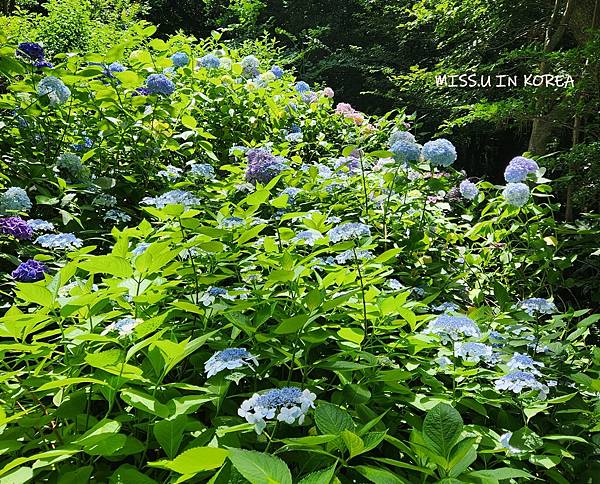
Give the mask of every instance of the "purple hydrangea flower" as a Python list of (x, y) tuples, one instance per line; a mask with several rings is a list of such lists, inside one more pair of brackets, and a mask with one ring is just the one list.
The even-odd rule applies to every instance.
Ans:
[(286, 169), (287, 169), (287, 165), (284, 162), (282, 157), (277, 157), (264, 148), (250, 149), (246, 154), (248, 161), (245, 177), (248, 182), (253, 183), (259, 182), (263, 184), (267, 183)]
[(147, 96), (151, 93), (150, 89), (149, 89), (145, 87), (139, 87), (135, 89), (135, 90), (132, 94), (132, 96)]
[(14, 279), (20, 282), (33, 282), (38, 281), (44, 279), (44, 273), (48, 272), (47, 266), (41, 262), (31, 259), (25, 262), (21, 263), (11, 274)]
[(27, 222), (20, 217), (12, 217), (0, 218), (0, 234), (8, 235), (12, 236), (18, 240), (30, 240), (33, 235), (33, 231), (31, 227), (27, 223)]
[(511, 160), (505, 170), (504, 175), (506, 181), (510, 183), (516, 183), (524, 181), (528, 175), (537, 171), (539, 167), (535, 161), (521, 156), (517, 156)]
[(45, 56), (44, 50), (42, 46), (37, 43), (33, 42), (24, 42), (19, 44), (16, 52), (18, 56), (24, 57), (32, 61), (43, 61)]

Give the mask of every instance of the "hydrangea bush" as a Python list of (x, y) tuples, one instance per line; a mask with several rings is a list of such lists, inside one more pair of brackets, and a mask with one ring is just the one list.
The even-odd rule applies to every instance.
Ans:
[(454, 168), (460, 154), (449, 139), (421, 140), (407, 116), (373, 118), (336, 99), (332, 88), (302, 82), (259, 42), (234, 49), (217, 34), (198, 42), (177, 35), (166, 40), (148, 38), (142, 48), (116, 46), (105, 55), (57, 56), (54, 67), (31, 64), (43, 58), (43, 49), (2, 39), (0, 71), (5, 89), (0, 95), (2, 164), (0, 215), (0, 343), (3, 365), (0, 382), (0, 482), (140, 482), (275, 483), (574, 482), (598, 475), (600, 357), (593, 334), (600, 316), (564, 298), (562, 272), (571, 262), (562, 254), (550, 184), (538, 163), (523, 156), (507, 163), (505, 187), (469, 177)]

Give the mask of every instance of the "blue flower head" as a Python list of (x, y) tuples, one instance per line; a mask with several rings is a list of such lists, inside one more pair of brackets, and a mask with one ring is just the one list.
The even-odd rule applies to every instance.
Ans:
[(421, 155), (421, 146), (414, 142), (407, 140), (399, 139), (390, 147), (390, 151), (395, 154), (394, 155), (396, 159), (403, 162), (418, 161)]
[(252, 363), (257, 366), (258, 362), (254, 356), (244, 348), (229, 348), (215, 353), (214, 355), (205, 362), (205, 372), (208, 378), (226, 369), (235, 369), (246, 365), (252, 368)]
[(215, 178), (215, 171), (212, 165), (205, 163), (201, 163), (197, 164), (195, 163), (190, 165), (190, 169), (189, 176), (194, 177), (202, 178), (207, 180), (211, 180)]
[(400, 130), (396, 130), (392, 132), (388, 141), (388, 144), (391, 148), (396, 142), (401, 141), (416, 144), (416, 139), (414, 135), (406, 131)]
[(190, 60), (188, 55), (184, 52), (177, 52), (171, 56), (171, 60), (173, 64), (173, 66), (178, 67), (183, 67), (189, 64)]
[(49, 249), (53, 249), (70, 250), (84, 246), (83, 245), (83, 241), (71, 233), (62, 233), (58, 234), (46, 234), (38, 237), (35, 241), (35, 243)]
[(161, 94), (167, 96), (172, 94), (175, 90), (175, 84), (168, 77), (163, 74), (150, 74), (146, 80), (146, 85), (149, 93), (154, 94)]
[(271, 71), (275, 76), (278, 80), (279, 79), (284, 76), (284, 70), (280, 67), (277, 65), (275, 65), (271, 67)]
[(247, 168), (245, 174), (246, 181), (253, 183), (259, 182), (265, 184), (287, 169), (288, 167), (283, 158), (273, 155), (269, 150), (262, 148), (255, 148), (247, 151), (246, 155), (248, 160)]
[(517, 207), (521, 207), (525, 205), (528, 201), (530, 197), (530, 192), (529, 188), (526, 184), (522, 183), (508, 183), (502, 193), (503, 196), (510, 205)]
[(303, 81), (300, 81), (296, 83), (294, 87), (297, 92), (300, 93), (304, 93), (310, 91), (310, 87), (307, 83)]
[(221, 62), (219, 58), (213, 54), (207, 54), (199, 59), (198, 62), (202, 67), (213, 69), (219, 68), (221, 66)]
[(468, 200), (472, 200), (476, 198), (479, 192), (479, 191), (476, 185), (468, 180), (465, 180), (460, 183), (459, 188), (461, 194), (464, 198)]
[(14, 217), (0, 218), (0, 234), (9, 235), (13, 237), (18, 240), (30, 240), (33, 235), (33, 231), (25, 221), (20, 217)]
[(428, 326), (424, 331), (425, 334), (435, 334), (441, 337), (443, 345), (451, 341), (457, 341), (467, 337), (480, 337), (481, 333), (474, 321), (465, 316), (455, 316), (446, 314), (442, 314), (430, 322)]
[(521, 156), (517, 156), (511, 160), (505, 170), (504, 175), (506, 181), (510, 183), (515, 183), (524, 181), (530, 173), (535, 173), (539, 168), (535, 161)]
[(427, 142), (423, 147), (422, 151), (424, 159), (428, 161), (433, 166), (449, 167), (457, 158), (456, 149), (452, 143), (445, 139), (441, 138)]
[(154, 207), (161, 209), (171, 204), (182, 205), (187, 209), (200, 204), (200, 200), (192, 194), (186, 191), (178, 189), (175, 189), (167, 192), (157, 197), (146, 197), (140, 202), (143, 204), (156, 206)]
[(18, 45), (16, 54), (31, 61), (40, 61), (44, 60), (45, 54), (43, 47), (37, 43), (33, 42), (24, 42), (19, 44)]
[(248, 55), (242, 59), (240, 63), (243, 68), (248, 71), (253, 70), (258, 68), (260, 64), (260, 62), (256, 57), (252, 55)]
[(59, 79), (53, 76), (46, 76), (38, 83), (36, 89), (38, 96), (43, 97), (47, 97), (51, 105), (60, 105), (65, 103), (69, 99), (71, 92), (67, 86)]
[(32, 204), (25, 190), (19, 187), (9, 187), (4, 193), (0, 194), (0, 213), (5, 212), (27, 212), (32, 208)]
[(111, 72), (123, 72), (127, 70), (127, 68), (123, 65), (120, 63), (115, 61), (108, 66), (108, 71)]
[(369, 226), (361, 223), (345, 223), (335, 227), (328, 232), (329, 239), (333, 243), (364, 237), (369, 237), (371, 234)]

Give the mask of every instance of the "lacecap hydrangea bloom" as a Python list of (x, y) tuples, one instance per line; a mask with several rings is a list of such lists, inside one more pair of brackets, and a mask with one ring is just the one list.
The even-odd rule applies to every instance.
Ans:
[(33, 235), (33, 231), (29, 225), (20, 217), (14, 216), (12, 217), (0, 218), (0, 234), (7, 235), (11, 236), (18, 240), (30, 240)]
[(131, 221), (131, 216), (125, 212), (121, 210), (117, 209), (110, 209), (104, 214), (103, 219), (105, 222), (126, 223)]
[(4, 193), (0, 194), (0, 212), (28, 212), (32, 207), (32, 203), (26, 191), (19, 187), (9, 187)]
[(55, 249), (70, 250), (82, 247), (84, 242), (71, 233), (60, 233), (58, 234), (46, 234), (38, 237), (35, 241), (35, 243), (49, 249)]
[(212, 165), (205, 163), (195, 163), (190, 165), (189, 175), (192, 177), (202, 178), (207, 180), (211, 180), (215, 178), (215, 171)]
[(246, 365), (252, 368), (252, 363), (256, 366), (258, 366), (258, 361), (252, 354), (245, 349), (241, 348), (230, 348), (220, 351), (218, 351), (205, 362), (205, 371), (207, 378), (209, 378), (226, 369), (235, 369)]
[(443, 138), (439, 139), (433, 140), (428, 142), (423, 145), (422, 152), (424, 159), (428, 161), (433, 166), (449, 167), (457, 158), (457, 153), (453, 144), (449, 141)]
[(170, 58), (173, 64), (173, 66), (178, 67), (183, 67), (189, 64), (190, 60), (190, 59), (187, 53), (183, 52), (175, 52)]
[(504, 175), (506, 181), (510, 183), (515, 183), (524, 181), (530, 173), (534, 173), (540, 168), (535, 161), (521, 156), (517, 156), (511, 160), (505, 170)]
[(455, 303), (449, 302), (444, 302), (437, 306), (433, 307), (432, 306), (432, 311), (442, 313), (450, 313), (455, 312), (460, 308)]
[(475, 342), (457, 342), (454, 346), (454, 353), (456, 357), (460, 357), (467, 362), (477, 363), (482, 360), (489, 360), (492, 356), (493, 352), (493, 348), (483, 343)]
[(63, 81), (54, 76), (46, 76), (38, 83), (36, 89), (38, 96), (42, 97), (46, 96), (48, 98), (51, 105), (60, 105), (65, 103), (69, 99), (71, 92), (67, 86), (63, 82)]
[(495, 387), (497, 391), (505, 390), (509, 390), (516, 394), (520, 394), (524, 389), (535, 390), (539, 391), (539, 399), (544, 400), (549, 392), (549, 386), (537, 380), (536, 376), (532, 372), (528, 372), (517, 370), (499, 378), (495, 382)]
[(221, 298), (232, 301), (235, 300), (235, 295), (230, 294), (228, 290), (223, 288), (211, 286), (205, 292), (198, 300), (205, 306), (209, 306), (215, 302), (218, 297)]
[(49, 232), (55, 230), (54, 224), (41, 219), (32, 219), (27, 221), (27, 223), (31, 229), (35, 232)]
[(135, 319), (131, 317), (126, 317), (112, 323), (105, 328), (101, 333), (101, 335), (105, 335), (111, 332), (118, 332), (119, 336), (122, 337), (132, 334), (136, 326), (137, 326), (143, 321), (140, 319)]
[(454, 341), (458, 341), (464, 338), (473, 337), (477, 338), (481, 337), (481, 332), (473, 320), (465, 316), (455, 316), (446, 314), (442, 314), (430, 322), (424, 332), (426, 334), (434, 334), (439, 336), (444, 344)]
[(370, 260), (374, 258), (374, 255), (371, 251), (362, 249), (356, 250), (349, 249), (335, 256), (335, 261), (341, 265), (345, 264), (350, 261), (354, 262), (358, 260)]
[(298, 232), (292, 240), (294, 242), (298, 242), (302, 241), (306, 244), (310, 246), (314, 246), (316, 242), (324, 238), (322, 234), (318, 230), (312, 229), (309, 229)]
[(526, 311), (530, 316), (534, 316), (536, 314), (552, 314), (557, 312), (557, 308), (553, 302), (543, 298), (530, 298), (524, 300), (520, 302), (518, 306), (522, 309)]
[(222, 67), (221, 66), (221, 62), (219, 58), (213, 54), (207, 54), (198, 59), (198, 64), (202, 67), (210, 69), (214, 69)]
[(168, 77), (163, 74), (150, 74), (146, 80), (146, 86), (149, 93), (154, 94), (159, 94), (167, 96), (171, 95), (175, 90), (175, 84)]
[(472, 182), (468, 180), (465, 180), (460, 183), (459, 188), (460, 193), (464, 198), (468, 200), (472, 200), (476, 198), (479, 192), (477, 186)]
[(49, 271), (47, 267), (44, 263), (31, 259), (30, 259), (25, 262), (21, 263), (14, 271), (12, 271), (11, 275), (16, 281), (23, 282), (35, 282), (44, 279), (44, 274)]
[(511, 358), (507, 363), (508, 368), (512, 371), (519, 370), (527, 370), (534, 375), (541, 376), (541, 374), (536, 367), (544, 368), (544, 364), (536, 361), (528, 355), (515, 352)]
[(502, 194), (506, 201), (511, 205), (517, 207), (521, 207), (525, 205), (528, 201), (530, 197), (530, 192), (529, 188), (526, 184), (522, 183), (508, 183), (504, 189)]
[(288, 168), (283, 157), (273, 155), (271, 152), (264, 148), (249, 149), (246, 154), (248, 162), (245, 174), (246, 181), (253, 183), (259, 182), (265, 184), (284, 171)]
[(182, 205), (187, 209), (200, 204), (200, 200), (192, 194), (186, 191), (178, 189), (175, 189), (167, 192), (157, 197), (146, 197), (140, 202), (147, 205), (152, 205), (155, 207), (160, 209), (172, 204), (177, 204)]
[(116, 206), (118, 202), (117, 198), (109, 194), (102, 193), (97, 195), (92, 202), (92, 205), (102, 207), (108, 207), (108, 208)]
[(302, 424), (307, 413), (310, 408), (314, 408), (314, 402), (317, 396), (308, 390), (303, 391), (296, 387), (286, 387), (279, 389), (274, 389), (264, 394), (255, 393), (251, 398), (243, 402), (238, 410), (238, 415), (246, 419), (247, 422), (253, 424), (258, 435), (261, 434), (266, 426), (266, 420), (270, 420), (274, 419), (291, 424), (295, 423)]
[(239, 227), (245, 225), (245, 223), (244, 219), (236, 216), (229, 216), (231, 217), (226, 217), (221, 220), (220, 225), (222, 227), (226, 229), (231, 229)]
[(369, 237), (371, 234), (369, 226), (361, 223), (345, 223), (335, 227), (328, 232), (329, 239), (333, 243), (364, 237)]
[(183, 169), (171, 165), (167, 165), (164, 170), (160, 170), (156, 175), (160, 177), (172, 182), (176, 181), (181, 175)]

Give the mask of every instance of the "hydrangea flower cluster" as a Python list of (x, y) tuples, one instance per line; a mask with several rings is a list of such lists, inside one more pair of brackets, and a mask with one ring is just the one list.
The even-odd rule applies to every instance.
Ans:
[(441, 313), (449, 313), (458, 311), (459, 307), (455, 303), (449, 302), (444, 302), (439, 305), (432, 308), (433, 311)]
[(29, 225), (20, 217), (15, 216), (13, 217), (0, 218), (0, 234), (9, 235), (13, 237), (18, 240), (30, 240), (33, 235), (33, 231)]
[(92, 202), (92, 205), (102, 207), (114, 207), (118, 203), (117, 198), (109, 194), (102, 193), (96, 196)]
[(58, 234), (46, 234), (38, 237), (35, 241), (35, 243), (40, 245), (45, 248), (52, 249), (72, 250), (73, 249), (83, 247), (83, 241), (71, 233), (60, 233)]
[(34, 66), (39, 68), (44, 67), (53, 68), (52, 64), (45, 59), (45, 54), (44, 50), (42, 46), (36, 43), (32, 42), (23, 42), (17, 45), (16, 55), (30, 62)]
[(425, 160), (429, 161), (432, 166), (438, 166), (447, 167), (453, 164), (457, 157), (457, 153), (453, 144), (445, 138), (435, 139), (424, 144), (422, 149), (422, 153)]
[(370, 227), (362, 223), (345, 223), (335, 227), (328, 232), (329, 239), (333, 243), (354, 239), (371, 236)]
[(235, 296), (230, 294), (226, 289), (218, 287), (210, 286), (205, 292), (198, 300), (205, 306), (209, 306), (214, 303), (217, 297), (219, 297), (230, 301), (235, 300)]
[(254, 356), (244, 348), (231, 348), (220, 351), (218, 351), (205, 362), (205, 372), (209, 378), (226, 369), (235, 369), (246, 365), (252, 368), (252, 363), (256, 366), (258, 366), (258, 362), (255, 356)]
[(47, 266), (43, 263), (32, 259), (30, 259), (25, 262), (21, 263), (14, 271), (12, 271), (11, 275), (16, 281), (23, 282), (35, 282), (44, 279), (44, 275), (48, 270)]
[(404, 162), (418, 161), (421, 156), (422, 147), (418, 144), (404, 139), (399, 139), (391, 145), (390, 150), (394, 155), (397, 160)]
[(510, 205), (517, 207), (521, 207), (525, 205), (528, 201), (530, 197), (530, 192), (529, 188), (526, 184), (522, 183), (508, 183), (504, 189), (502, 193), (503, 196)]
[(130, 317), (126, 317), (112, 323), (105, 328), (101, 333), (101, 335), (105, 335), (111, 332), (118, 332), (119, 336), (122, 337), (132, 334), (136, 326), (137, 326), (143, 321), (140, 319), (135, 319)]
[(361, 125), (365, 123), (365, 119), (363, 114), (353, 108), (350, 104), (346, 103), (338, 103), (335, 110), (335, 113), (342, 116), (347, 119), (351, 119), (357, 125)]
[(482, 360), (488, 361), (492, 358), (493, 352), (493, 348), (483, 343), (475, 342), (457, 342), (454, 346), (454, 353), (456, 357), (460, 357), (467, 362), (477, 363)]
[(546, 299), (542, 298), (530, 298), (520, 302), (519, 307), (527, 312), (530, 316), (534, 316), (537, 314), (552, 314), (558, 311), (554, 303)]
[(207, 180), (211, 180), (215, 178), (215, 171), (212, 165), (205, 163), (199, 163), (197, 164), (195, 163), (190, 165), (190, 169), (189, 174), (192, 177), (202, 178)]
[(335, 258), (335, 260), (338, 264), (343, 265), (349, 261), (362, 260), (370, 260), (374, 258), (374, 254), (370, 251), (361, 249), (355, 251), (350, 249), (338, 254)]
[(239, 227), (244, 225), (245, 223), (244, 219), (239, 217), (233, 216), (229, 217), (226, 217), (221, 220), (220, 225), (222, 227), (226, 229), (231, 229)]
[(495, 387), (497, 391), (505, 390), (509, 390), (516, 394), (520, 394), (525, 388), (533, 391), (539, 391), (539, 399), (544, 400), (549, 392), (549, 386), (539, 381), (533, 373), (517, 370), (510, 373), (499, 378), (495, 381)]
[(146, 197), (140, 202), (147, 205), (152, 205), (155, 207), (160, 209), (172, 204), (176, 204), (183, 205), (186, 209), (194, 206), (200, 204), (200, 200), (189, 192), (180, 189), (176, 189), (167, 192), (157, 197)]
[(295, 84), (294, 88), (297, 92), (303, 94), (301, 93), (309, 92), (310, 90), (310, 86), (304, 81), (300, 81)]
[(521, 156), (517, 156), (510, 161), (505, 170), (504, 175), (506, 181), (510, 183), (516, 183), (524, 181), (530, 173), (534, 173), (540, 168), (535, 161)]
[(35, 232), (49, 232), (55, 230), (54, 224), (41, 219), (32, 219), (27, 221), (27, 223), (31, 229)]
[(213, 54), (207, 54), (198, 59), (198, 65), (205, 68), (212, 69), (216, 69), (221, 67), (221, 62), (219, 58)]
[(56, 168), (61, 171), (67, 174), (71, 179), (76, 180), (82, 180), (88, 178), (88, 169), (82, 163), (81, 158), (77, 155), (73, 153), (62, 153), (58, 158), (56, 164)]
[(157, 174), (158, 177), (164, 178), (169, 181), (172, 182), (176, 181), (181, 175), (182, 169), (169, 164), (164, 170), (160, 170)]
[(292, 240), (293, 242), (297, 242), (302, 241), (306, 244), (310, 246), (314, 246), (316, 242), (324, 238), (322, 234), (318, 230), (312, 229), (309, 229), (298, 232)]
[(32, 204), (26, 191), (19, 187), (9, 187), (4, 193), (0, 194), (0, 212), (27, 212), (32, 208)]
[(51, 105), (60, 105), (65, 103), (71, 96), (71, 92), (67, 86), (58, 78), (54, 76), (46, 76), (38, 83), (36, 89), (38, 96), (42, 97), (47, 96)]
[(541, 374), (536, 367), (544, 368), (544, 364), (536, 361), (528, 355), (515, 352), (511, 358), (507, 363), (508, 368), (512, 371), (521, 370), (528, 370), (532, 374), (537, 376), (541, 376)]
[(110, 209), (104, 214), (103, 219), (106, 222), (111, 221), (115, 223), (126, 223), (131, 221), (131, 216), (125, 212), (121, 210), (117, 209)]
[(273, 65), (270, 70), (270, 72), (272, 72), (275, 77), (275, 78), (280, 79), (282, 78), (284, 74), (284, 70), (279, 66), (277, 65)]
[(424, 332), (426, 334), (434, 334), (440, 336), (443, 345), (453, 341), (459, 341), (466, 337), (473, 337), (477, 338), (481, 337), (481, 332), (473, 320), (465, 316), (455, 316), (446, 314), (442, 314), (430, 322)]
[(180, 67), (184, 67), (188, 65), (190, 61), (190, 59), (187, 53), (183, 52), (175, 52), (170, 58), (172, 62), (174, 67), (178, 68)]
[(245, 174), (246, 181), (253, 183), (259, 182), (265, 184), (288, 168), (287, 164), (284, 162), (284, 158), (273, 155), (271, 152), (264, 148), (250, 149), (246, 154), (248, 162)]
[(288, 204), (292, 204), (295, 203), (295, 200), (298, 194), (302, 192), (302, 190), (296, 187), (287, 187), (280, 192), (280, 196), (283, 195), (287, 195), (288, 197)]
[(472, 200), (476, 198), (479, 193), (477, 186), (472, 182), (468, 180), (465, 180), (460, 183), (459, 187), (460, 193), (464, 198), (468, 200)]
[(310, 408), (314, 408), (314, 402), (317, 396), (308, 390), (303, 391), (296, 387), (286, 387), (279, 389), (274, 389), (264, 394), (255, 393), (251, 398), (244, 401), (238, 410), (238, 415), (246, 419), (247, 422), (253, 424), (258, 435), (261, 434), (266, 426), (266, 420), (270, 420), (274, 419), (291, 424), (295, 423), (302, 424), (307, 413)]
[(109, 64), (108, 69), (109, 73), (118, 72), (124, 72), (128, 69), (124, 65), (116, 61)]
[(415, 137), (412, 133), (402, 130), (395, 129), (392, 133), (388, 141), (388, 144), (391, 148), (397, 141), (404, 141), (410, 143), (416, 144), (417, 142)]
[(163, 74), (150, 74), (146, 80), (146, 86), (149, 93), (154, 94), (158, 94), (166, 96), (172, 95), (175, 90), (175, 85), (173, 81)]

